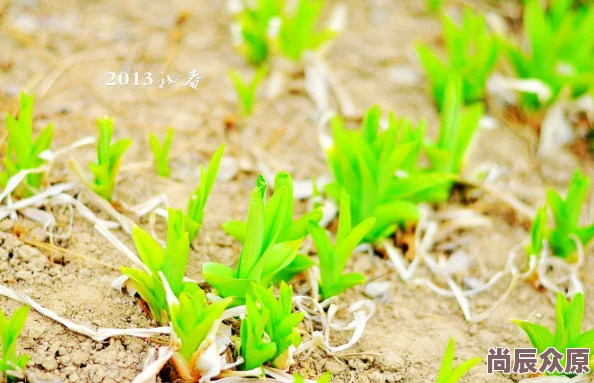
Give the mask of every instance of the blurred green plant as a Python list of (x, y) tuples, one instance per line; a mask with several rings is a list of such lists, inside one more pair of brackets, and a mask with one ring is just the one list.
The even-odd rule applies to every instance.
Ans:
[(426, 45), (422, 44), (417, 45), (417, 52), (421, 62), (429, 78), (434, 99), (438, 107), (442, 107), (448, 82), (451, 75), (455, 75), (462, 79), (463, 100), (465, 104), (470, 104), (484, 99), (487, 79), (496, 64), (498, 53), (498, 39), (490, 33), (485, 18), (473, 12), (471, 8), (465, 7), (461, 25), (459, 27), (449, 16), (443, 15), (442, 20), (447, 57), (444, 61)]
[[(52, 124), (49, 124), (39, 135), (36, 140), (33, 140), (33, 120), (34, 94), (28, 96), (22, 91), (20, 99), (20, 110), (18, 119), (8, 113), (6, 114), (5, 121), (8, 132), (8, 148), (3, 160), (4, 169), (0, 174), (0, 186), (5, 188), (9, 179), (20, 171), (25, 170), (38, 168), (46, 162), (38, 157), (39, 155), (50, 148), (54, 129)], [(23, 186), (17, 193), (22, 193), (27, 196), (39, 190), (43, 177), (43, 173), (32, 173), (27, 175), (26, 182)]]
[[(330, 383), (331, 381), (332, 375), (330, 372), (326, 372), (315, 382), (320, 383)], [(294, 379), (294, 383), (306, 383), (305, 379), (301, 376), (301, 375), (297, 374), (293, 376)]]
[(338, 229), (334, 246), (333, 246), (330, 238), (324, 229), (317, 222), (309, 221), (309, 231), (316, 245), (319, 261), (320, 259), (320, 292), (324, 300), (334, 296), (338, 295), (347, 289), (365, 282), (365, 275), (358, 273), (343, 274), (344, 269), (355, 248), (375, 224), (375, 218), (371, 217), (366, 219), (353, 228), (351, 224), (350, 200), (347, 192), (343, 189), (340, 195), (340, 199)]
[(90, 178), (77, 162), (71, 162), (73, 168), (87, 187), (105, 199), (111, 201), (115, 187), (118, 173), (121, 165), (123, 155), (132, 144), (132, 140), (128, 139), (121, 139), (112, 144), (111, 143), (114, 127), (114, 120), (106, 117), (98, 119), (99, 139), (97, 149), (97, 163), (90, 163), (89, 167), (95, 178)]
[(301, 337), (296, 329), (297, 325), (303, 321), (305, 315), (301, 312), (293, 313), (292, 288), (285, 283), (281, 281), (279, 300), (275, 298), (272, 288), (268, 289), (252, 282), (252, 291), (246, 296), (246, 315), (241, 325), (241, 356), (245, 359), (241, 369), (249, 370), (259, 367), (270, 360), (274, 366), (283, 369), (288, 368), (291, 360), (290, 350), (291, 346), (297, 347), (301, 342)]
[(318, 49), (337, 35), (338, 31), (320, 27), (320, 17), (326, 0), (297, 0), (294, 4), (290, 4), (285, 0), (256, 0), (246, 4), (235, 14), (235, 21), (238, 47), (240, 52), (250, 64), (257, 66), (262, 65), (274, 54), (280, 54), (294, 61), (301, 61), (304, 51), (313, 51)]
[[(424, 147), (425, 152), (431, 163), (430, 171), (458, 176), (462, 170), (464, 157), (473, 138), (479, 127), (479, 123), (484, 111), (483, 103), (478, 103), (468, 106), (463, 106), (463, 91), (459, 77), (451, 76), (446, 87), (441, 113), (440, 129), (437, 143), (426, 143)], [(438, 185), (429, 192), (433, 195), (428, 199), (436, 201), (444, 201), (449, 198), (452, 182)]]
[(281, 18), (280, 26), (277, 39), (275, 40), (279, 47), (282, 54), (290, 59), (294, 61), (300, 61), (305, 51), (315, 51), (324, 44), (335, 38), (338, 32), (327, 28), (319, 29), (319, 19), (322, 11), (325, 4), (325, 0), (298, 0), (297, 4), (292, 12), (285, 11)]
[[(554, 334), (547, 328), (542, 325), (525, 321), (512, 319), (511, 321), (522, 329), (528, 336), (532, 344), (540, 354), (547, 350), (549, 347), (553, 347), (564, 356), (561, 362), (562, 367), (566, 362), (566, 354), (568, 348), (587, 348), (591, 350), (594, 346), (594, 329), (583, 333), (581, 331), (584, 312), (584, 297), (582, 293), (577, 293), (570, 302), (567, 299), (560, 291), (556, 299), (556, 328)], [(590, 366), (594, 369), (594, 354), (590, 353)], [(576, 374), (565, 374), (555, 373), (554, 375), (563, 375), (572, 376)]]
[[(590, 184), (590, 179), (578, 170), (574, 171), (564, 200), (559, 193), (552, 189), (547, 190), (546, 204), (538, 210), (532, 226), (531, 243), (527, 250), (528, 254), (537, 256), (541, 253), (543, 246), (543, 239), (547, 241), (554, 255), (565, 259), (570, 262), (575, 262), (577, 258), (576, 253), (577, 248), (575, 242), (577, 238), (585, 247), (594, 237), (594, 224), (587, 226), (580, 226), (579, 224), (582, 207), (585, 201)], [(554, 225), (550, 225), (547, 218), (547, 213), (550, 209)]]
[(22, 306), (14, 312), (9, 320), (0, 308), (0, 340), (2, 352), (2, 357), (0, 360), (0, 371), (5, 378), (10, 382), (23, 381), (25, 377), (23, 371), (30, 359), (29, 355), (24, 354), (18, 357), (16, 350), (17, 340), (25, 325), (30, 308), (27, 306)]
[(239, 29), (240, 43), (238, 47), (240, 52), (250, 64), (258, 66), (267, 61), (270, 55), (269, 38), (270, 24), (273, 19), (279, 18), (285, 6), (285, 0), (255, 0), (246, 4), (235, 16), (235, 20)]
[(254, 110), (258, 87), (261, 82), (266, 76), (267, 70), (265, 67), (260, 67), (249, 82), (244, 82), (236, 70), (232, 70), (228, 73), (240, 102), (240, 108), (242, 116), (251, 116)]
[(479, 356), (464, 362), (459, 365), (455, 368), (453, 368), (455, 344), (453, 336), (449, 340), (439, 373), (437, 378), (436, 383), (457, 383), (465, 375), (477, 364), (482, 360)]
[(192, 242), (197, 235), (203, 222), (206, 203), (218, 174), (220, 165), (225, 148), (225, 144), (221, 144), (212, 156), (206, 171), (203, 165), (200, 165), (200, 181), (199, 185), (195, 190), (189, 200), (185, 217), (185, 225), (188, 232), (190, 242)]
[(169, 164), (169, 158), (174, 132), (174, 128), (169, 128), (163, 143), (160, 143), (157, 137), (153, 132), (149, 133), (149, 145), (154, 157), (154, 161), (157, 173), (159, 176), (167, 178), (171, 175), (171, 170)]
[(504, 51), (519, 78), (524, 79), (536, 79), (541, 81), (550, 89), (550, 97), (544, 100), (534, 93), (522, 93), (522, 104), (528, 109), (537, 109), (552, 104), (563, 88), (569, 88), (572, 97), (578, 97), (586, 93), (594, 82), (594, 6), (590, 4), (575, 8), (572, 0), (552, 0), (547, 11), (540, 0), (527, 0), (524, 10), (524, 21), (525, 37), (529, 49), (525, 50), (522, 45), (515, 45), (510, 42), (506, 42)]

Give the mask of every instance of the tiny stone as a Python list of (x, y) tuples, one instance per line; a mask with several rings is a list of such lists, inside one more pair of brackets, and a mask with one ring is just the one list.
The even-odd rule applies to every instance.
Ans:
[(343, 371), (346, 367), (344, 364), (334, 361), (327, 361), (325, 365), (326, 369), (333, 374), (336, 375)]
[(0, 222), (0, 231), (5, 231), (7, 232), (11, 230), (14, 226), (14, 221), (10, 219), (7, 218), (1, 221)]
[(51, 358), (52, 359), (48, 358), (42, 363), (42, 367), (47, 371), (51, 371), (55, 370), (58, 366), (58, 365), (55, 359)]

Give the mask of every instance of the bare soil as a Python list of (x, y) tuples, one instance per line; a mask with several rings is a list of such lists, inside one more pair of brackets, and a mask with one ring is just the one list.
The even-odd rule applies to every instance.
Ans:
[[(240, 250), (239, 244), (223, 233), (219, 225), (230, 219), (244, 218), (249, 194), (263, 161), (272, 171), (287, 170), (297, 179), (312, 179), (328, 173), (314, 123), (315, 107), (303, 90), (303, 80), (296, 77), (277, 99), (260, 102), (253, 117), (228, 130), (224, 122), (237, 111), (234, 94), (225, 72), (233, 66), (248, 74), (249, 70), (232, 46), (229, 31), (230, 18), (222, 1), (25, 1), (0, 1), (0, 112), (16, 113), (20, 89), (36, 92), (36, 127), (54, 122), (56, 129), (54, 148), (64, 147), (75, 140), (96, 134), (95, 119), (107, 115), (116, 119), (116, 138), (133, 138), (117, 190), (117, 199), (131, 206), (163, 193), (175, 207), (182, 207), (197, 183), (200, 163), (205, 163), (220, 143), (228, 143), (227, 155), (236, 159), (241, 170), (231, 181), (217, 182), (207, 207), (205, 224), (192, 247), (187, 276), (201, 281), (201, 265), (208, 260), (233, 264)], [(329, 356), (319, 350), (293, 368), (311, 379), (329, 369), (337, 382), (434, 382), (449, 336), (456, 337), (456, 362), (477, 356), (486, 358), (488, 347), (503, 346), (511, 347), (529, 346), (526, 336), (510, 322), (509, 318), (532, 318), (552, 327), (555, 309), (546, 294), (521, 281), (506, 302), (487, 321), (476, 324), (466, 322), (455, 300), (439, 297), (427, 289), (402, 283), (386, 259), (357, 253), (351, 267), (364, 271), (368, 278), (390, 282), (389, 300), (379, 304), (360, 342), (346, 354)], [(437, 132), (438, 118), (413, 48), (417, 41), (439, 42), (440, 20), (425, 13), (422, 0), (347, 0), (350, 16), (347, 30), (339, 36), (327, 57), (328, 67), (361, 112), (376, 103), (400, 116), (428, 119), (431, 135)], [(110, 283), (120, 275), (118, 267), (130, 263), (81, 217), (76, 216), (71, 238), (56, 244), (90, 258), (76, 259), (26, 244), (14, 234), (45, 241), (36, 225), (20, 216), (18, 222), (0, 221), (0, 281), (10, 288), (24, 292), (44, 306), (73, 321), (99, 327), (152, 327), (135, 298), (110, 289)], [(148, 349), (159, 342), (126, 337), (97, 342), (71, 332), (33, 311), (19, 342), (19, 352), (33, 355), (29, 367), (41, 379), (74, 382), (129, 382), (139, 373)], [(494, 129), (481, 129), (466, 164), (468, 175), (488, 162), (504, 168), (509, 191), (533, 206), (543, 202), (545, 187), (564, 188), (575, 167), (580, 166), (593, 177), (592, 161), (567, 152), (546, 160), (535, 158), (537, 135), (533, 129), (501, 120), (495, 114), (497, 125)], [(481, 210), (492, 222), (491, 227), (458, 232), (455, 241), (480, 260), (489, 276), (504, 268), (510, 249), (528, 236), (526, 225), (508, 206), (483, 196)], [(163, 180), (153, 173), (147, 140), (149, 130), (162, 135), (169, 126), (176, 127), (171, 180)], [(179, 83), (160, 90), (157, 86), (106, 86), (106, 72), (152, 72), (157, 81), (161, 73), (182, 75)], [(472, 370), (463, 382), (518, 382), (519, 376), (487, 375), (484, 362)], [(476, 313), (489, 308), (507, 288), (507, 281), (471, 302)], [(590, 251), (583, 274), (587, 297), (594, 295), (592, 255)], [(76, 178), (62, 160), (51, 173), (51, 183)], [(196, 90), (178, 86), (193, 67), (204, 77)], [(364, 297), (362, 286), (341, 296), (342, 309)], [(517, 8), (503, 1), (495, 9), (492, 2), (475, 2), (481, 9), (507, 12)], [(87, 164), (95, 155), (92, 146), (75, 151), (76, 160)], [(594, 302), (588, 298), (584, 328), (594, 328)], [(10, 313), (21, 304), (0, 297), (1, 308)], [(132, 241), (124, 232), (114, 233), (131, 248)], [(156, 233), (163, 238), (165, 226), (159, 220)], [(346, 333), (332, 340), (337, 343), (346, 341)], [(66, 212), (54, 211), (60, 216), (67, 220)], [(0, 139), (7, 129), (1, 124)]]

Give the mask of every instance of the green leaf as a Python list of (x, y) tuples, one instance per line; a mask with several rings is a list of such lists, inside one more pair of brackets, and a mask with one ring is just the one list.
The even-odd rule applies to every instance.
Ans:
[(519, 320), (511, 319), (512, 322), (517, 325), (525, 331), (529, 338), (533, 346), (537, 348), (538, 352), (540, 353), (546, 350), (549, 346), (553, 344), (554, 339), (554, 335), (545, 327), (541, 325)]

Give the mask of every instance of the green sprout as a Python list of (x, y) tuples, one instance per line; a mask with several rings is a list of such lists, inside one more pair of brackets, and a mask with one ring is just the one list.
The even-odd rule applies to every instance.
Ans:
[[(206, 306), (206, 294), (198, 286), (192, 294), (182, 291), (179, 298), (175, 298), (173, 292), (169, 289), (169, 310), (172, 329), (172, 345), (177, 348), (171, 360), (174, 367), (183, 381), (188, 382), (199, 382), (202, 372), (199, 368), (199, 359), (213, 342), (205, 342), (208, 336), (216, 332), (221, 322), (221, 316), (231, 301), (230, 297)], [(163, 282), (167, 285), (167, 280), (163, 277)]]
[(29, 306), (23, 306), (16, 310), (9, 320), (0, 308), (0, 340), (2, 352), (2, 357), (0, 360), (0, 371), (6, 378), (10, 382), (19, 381), (24, 379), (23, 371), (31, 357), (25, 354), (18, 357), (16, 350), (16, 342), (25, 325), (29, 311)]
[[(459, 78), (452, 76), (448, 81), (441, 113), (441, 119), (439, 135), (437, 142), (424, 145), (424, 149), (432, 165), (431, 170), (438, 173), (458, 175), (462, 168), (465, 154), (475, 134), (479, 127), (479, 123), (484, 111), (483, 105), (479, 103), (465, 107), (462, 103), (462, 89)], [(433, 189), (435, 201), (444, 201), (448, 199), (450, 194), (451, 182)]]
[(261, 65), (269, 58), (270, 54), (269, 32), (271, 28), (271, 21), (280, 16), (285, 6), (285, 0), (256, 0), (247, 4), (240, 12), (236, 14), (236, 23), (239, 27), (239, 33), (241, 42), (239, 45), (239, 51), (250, 64), (257, 66)]
[(231, 80), (240, 102), (242, 116), (248, 116), (252, 114), (254, 109), (257, 90), (259, 85), (266, 75), (267, 71), (266, 67), (260, 67), (258, 70), (249, 82), (244, 82), (238, 73), (234, 70), (229, 71), (229, 77)]
[[(5, 187), (9, 179), (20, 171), (25, 170), (38, 168), (46, 162), (38, 157), (39, 155), (50, 148), (54, 129), (52, 124), (49, 124), (39, 135), (34, 141), (33, 138), (33, 118), (34, 94), (28, 96), (22, 91), (20, 102), (20, 111), (18, 119), (6, 113), (5, 121), (8, 132), (8, 148), (5, 156), (3, 160), (4, 166), (4, 170), (0, 174), (0, 186)], [(39, 190), (43, 177), (43, 173), (33, 173), (27, 175), (25, 188), (23, 192), (27, 195)]]
[(165, 249), (151, 236), (138, 226), (134, 226), (132, 230), (132, 237), (140, 259), (145, 264), (146, 270), (125, 267), (121, 267), (122, 273), (129, 277), (132, 284), (140, 296), (148, 305), (152, 318), (162, 325), (166, 325), (170, 317), (167, 300), (165, 287), (159, 275), (159, 271), (164, 275), (173, 293), (178, 298), (183, 291), (192, 296), (199, 287), (194, 283), (184, 282), (184, 276), (187, 264), (189, 251), (189, 238), (185, 226), (185, 221), (181, 210), (170, 209), (168, 211), (168, 223), (166, 245)]
[(223, 154), (226, 146), (223, 143), (215, 152), (212, 156), (206, 171), (203, 165), (200, 165), (200, 183), (193, 193), (189, 200), (185, 217), (186, 230), (188, 230), (190, 242), (196, 237), (202, 224), (204, 217), (205, 206), (217, 176)]
[(366, 114), (360, 131), (347, 130), (342, 120), (336, 118), (332, 120), (333, 145), (327, 149), (328, 162), (335, 180), (324, 187), (325, 192), (336, 201), (340, 200), (341, 189), (345, 189), (351, 198), (351, 217), (353, 225), (357, 225), (369, 217), (377, 217), (375, 225), (365, 236), (364, 241), (373, 243), (393, 234), (400, 225), (417, 221), (419, 214), (416, 202), (427, 201), (430, 196), (425, 193), (438, 185), (446, 183), (452, 178), (450, 175), (427, 172), (420, 172), (416, 168), (423, 137), (424, 127), (423, 122), (414, 129), (410, 122), (402, 119), (398, 120), (391, 114), (388, 129), (381, 131), (380, 126), (381, 109), (377, 106), (371, 108)]
[(417, 50), (420, 60), (428, 75), (431, 84), (433, 96), (438, 107), (442, 107), (449, 76), (453, 74), (459, 76), (462, 80), (464, 99), (465, 105), (484, 99), (487, 79), (494, 67), (498, 56), (498, 40), (489, 31), (484, 16), (475, 14), (468, 6), (464, 11), (464, 15), (460, 27), (448, 16), (443, 15), (443, 27), (447, 56), (447, 60), (441, 60), (438, 55), (425, 45), (418, 45)]
[[(580, 215), (590, 184), (590, 179), (576, 169), (571, 180), (564, 200), (555, 190), (549, 189), (546, 196), (546, 205), (540, 208), (533, 223), (531, 244), (528, 250), (529, 254), (539, 255), (542, 248), (542, 241), (546, 239), (554, 255), (565, 259), (571, 262), (576, 261), (576, 237), (585, 247), (594, 237), (594, 225), (584, 226), (579, 226)], [(550, 208), (555, 226), (548, 225), (546, 212)]]
[[(590, 349), (594, 348), (594, 329), (583, 333), (581, 331), (584, 312), (584, 297), (582, 293), (577, 293), (570, 302), (567, 299), (560, 291), (557, 295), (556, 306), (556, 328), (554, 333), (544, 326), (526, 321), (512, 319), (511, 321), (525, 331), (532, 344), (540, 354), (552, 347), (565, 356), (560, 363), (564, 366), (566, 359), (566, 353), (568, 348), (586, 348)], [(594, 354), (590, 354), (590, 366), (594, 367)], [(571, 376), (576, 374), (563, 374)]]
[[(332, 374), (329, 372), (325, 372), (317, 381), (317, 383), (329, 383), (331, 382)], [(294, 380), (292, 381), (295, 383), (305, 383), (306, 381), (301, 375), (297, 374), (293, 376)]]
[(465, 375), (477, 364), (482, 360), (479, 356), (464, 362), (459, 365), (455, 368), (453, 368), (454, 356), (454, 340), (452, 336), (449, 340), (439, 373), (437, 378), (436, 383), (457, 383)]
[(376, 220), (371, 217), (366, 219), (353, 228), (351, 227), (350, 202), (347, 192), (343, 189), (340, 196), (339, 218), (338, 229), (334, 246), (325, 230), (317, 222), (309, 221), (309, 231), (316, 245), (320, 262), (320, 292), (323, 299), (326, 299), (338, 295), (347, 289), (365, 282), (365, 276), (359, 273), (342, 274), (347, 262), (355, 248), (374, 225)]
[(116, 180), (122, 160), (123, 155), (133, 142), (129, 139), (121, 139), (112, 144), (111, 143), (114, 127), (114, 120), (106, 117), (98, 120), (99, 138), (97, 149), (97, 163), (89, 163), (89, 167), (95, 178), (91, 179), (76, 162), (72, 162), (75, 171), (86, 186), (105, 199), (111, 201), (116, 184)]
[[(298, 256), (297, 252), (307, 232), (307, 223), (310, 219), (321, 219), (321, 213), (311, 213), (296, 221), (292, 221), (292, 187), (289, 191), (290, 177), (284, 173), (277, 177), (275, 194), (266, 202), (266, 181), (262, 175), (258, 176), (257, 184), (251, 195), (246, 222), (238, 221), (232, 221), (224, 226), (225, 230), (240, 240), (244, 245), (240, 255), (238, 264), (235, 269), (219, 263), (208, 262), (203, 265), (203, 275), (205, 280), (216, 289), (221, 296), (225, 297), (234, 296), (234, 304), (242, 304), (251, 288), (252, 281), (268, 288), (274, 283), (283, 280), (288, 280), (298, 273), (314, 264), (304, 256)], [(314, 214), (320, 214), (318, 218)]]
[(277, 40), (281, 53), (293, 61), (300, 61), (305, 51), (314, 51), (336, 36), (337, 32), (330, 29), (326, 29), (318, 30), (319, 20), (325, 2), (322, 0), (298, 0), (298, 1), (292, 13), (286, 12), (282, 15), (280, 27)]
[(287, 368), (290, 361), (290, 346), (297, 347), (301, 342), (301, 337), (295, 327), (304, 320), (304, 313), (293, 313), (292, 296), (292, 288), (282, 281), (280, 287), (280, 296), (278, 301), (275, 297), (272, 288), (268, 289), (254, 283), (252, 285), (253, 290), (246, 296), (246, 315), (241, 325), (241, 354), (244, 359), (243, 369), (250, 370), (261, 366), (269, 360), (274, 366), (282, 369)]
[(443, 9), (444, 5), (444, 3), (443, 5), (444, 0), (425, 0), (427, 8), (430, 12), (435, 13)]
[[(287, 172), (278, 172), (275, 177), (274, 188), (277, 190), (286, 189), (288, 198), (279, 205), (278, 210), (283, 217), (280, 221), (280, 227), (274, 243), (279, 243), (289, 241), (302, 240), (308, 235), (308, 221), (318, 222), (322, 219), (323, 213), (320, 207), (316, 208), (293, 221), (293, 216), (294, 206), (292, 202), (293, 192), (293, 186), (292, 177)], [(315, 264), (308, 255), (298, 253), (290, 264), (280, 271), (274, 279), (274, 283), (282, 280), (289, 281), (296, 275), (304, 271)], [(223, 224), (223, 229), (230, 235), (242, 243), (244, 242), (247, 228), (247, 222), (239, 220), (232, 220)], [(278, 209), (276, 204), (267, 204), (265, 214), (270, 215), (274, 214), (274, 209)]]
[(149, 133), (149, 142), (150, 148), (154, 156), (154, 160), (157, 173), (159, 176), (167, 178), (171, 175), (171, 170), (169, 164), (169, 156), (172, 143), (173, 139), (174, 132), (173, 128), (168, 128), (166, 137), (163, 142), (164, 143), (160, 143), (157, 137), (154, 133)]
[(525, 51), (522, 45), (506, 44), (505, 53), (519, 78), (526, 79), (538, 79), (548, 86), (551, 95), (546, 100), (533, 93), (523, 93), (522, 102), (528, 109), (537, 109), (547, 106), (555, 100), (563, 88), (569, 88), (573, 97), (579, 97), (585, 93), (594, 81), (594, 6), (590, 5), (574, 8), (572, 0), (552, 0), (548, 11), (539, 0), (528, 0), (524, 9), (524, 27), (529, 50)]

